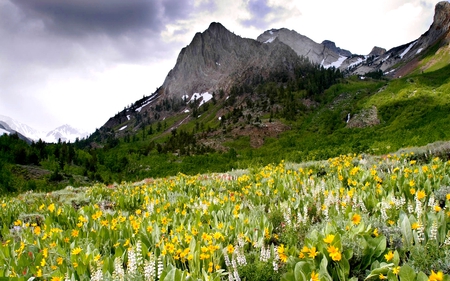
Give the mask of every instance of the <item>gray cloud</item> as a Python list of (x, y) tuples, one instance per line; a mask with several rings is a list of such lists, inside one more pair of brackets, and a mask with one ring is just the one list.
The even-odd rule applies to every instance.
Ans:
[[(72, 79), (91, 79), (92, 75), (113, 69), (120, 64), (131, 64), (145, 66), (159, 63), (168, 58), (176, 59), (176, 55), (186, 42), (172, 42), (168, 45), (163, 39), (161, 35), (168, 24), (190, 17), (196, 8), (193, 1), (161, 0), (79, 0), (71, 1), (49, 0), (0, 0), (0, 37), (2, 41), (0, 48), (0, 112), (25, 116), (35, 112), (45, 113), (49, 102), (41, 99), (42, 90), (54, 82), (63, 83)], [(96, 92), (95, 95), (105, 95), (108, 93)], [(67, 96), (68, 101), (77, 97)], [(149, 92), (155, 90), (149, 84)], [(61, 91), (61, 96), (69, 94)]]
[(133, 33), (145, 31), (152, 33), (157, 33), (164, 29), (166, 22), (170, 22), (187, 16), (192, 8), (192, 1), (160, 0), (132, 0), (128, 1), (116, 0), (81, 0), (71, 1), (49, 0), (12, 0), (26, 15), (41, 19), (47, 30), (66, 36), (85, 36), (94, 33), (102, 33), (108, 36), (115, 36), (122, 35), (129, 32)]
[[(247, 5), (247, 8), (251, 15), (251, 19), (242, 20), (241, 24), (245, 26), (258, 28), (259, 29), (266, 29), (271, 26), (274, 22), (276, 22), (285, 17), (291, 12), (282, 6), (269, 6), (268, 0), (250, 0)], [(269, 14), (272, 16), (270, 20), (268, 18)]]

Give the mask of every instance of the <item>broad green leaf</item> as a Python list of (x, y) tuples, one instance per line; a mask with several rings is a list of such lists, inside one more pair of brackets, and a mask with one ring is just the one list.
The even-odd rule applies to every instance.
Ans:
[(404, 212), (401, 212), (399, 220), (400, 222), (400, 227), (405, 243), (407, 246), (407, 247), (411, 246), (414, 241), (413, 242), (413, 237), (412, 233), (411, 224), (407, 216)]
[(425, 273), (421, 272), (420, 271), (417, 275), (417, 279), (415, 280), (420, 281), (428, 281), (428, 277)]
[(402, 266), (401, 266), (400, 270), (399, 275), (401, 281), (415, 280), (416, 276), (416, 274), (413, 268), (407, 264), (406, 264)]
[(295, 281), (306, 281), (307, 279), (306, 277), (311, 271), (310, 265), (306, 262), (304, 261), (300, 261), (295, 265), (294, 272), (294, 277)]

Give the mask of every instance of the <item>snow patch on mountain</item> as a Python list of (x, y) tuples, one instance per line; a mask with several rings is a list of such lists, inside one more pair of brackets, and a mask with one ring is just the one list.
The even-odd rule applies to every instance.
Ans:
[(331, 67), (339, 68), (342, 64), (342, 63), (348, 58), (344, 56), (340, 56), (336, 61), (328, 65), (323, 65), (324, 61), (323, 59), (322, 64), (322, 66), (326, 69), (330, 68)]
[(411, 50), (411, 49), (417, 42), (418, 41), (416, 41), (412, 43), (399, 55), (401, 59), (402, 58)]
[(207, 92), (203, 93), (194, 93), (188, 103), (194, 102), (194, 101), (199, 99), (202, 98), (202, 99), (199, 105), (200, 106), (212, 99), (212, 94), (208, 93), (210, 92)]
[(270, 38), (263, 43), (270, 43), (274, 41), (276, 37), (272, 37)]
[(10, 132), (5, 130), (1, 128), (0, 129), (0, 136), (5, 134), (9, 135), (10, 133)]

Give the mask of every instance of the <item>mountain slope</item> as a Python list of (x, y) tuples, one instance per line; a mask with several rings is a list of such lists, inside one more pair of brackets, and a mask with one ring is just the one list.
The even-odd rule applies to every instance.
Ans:
[(339, 60), (341, 56), (337, 48), (333, 50), (328, 47), (335, 46), (333, 42), (327, 41), (325, 45), (317, 43), (305, 36), (300, 34), (293, 30), (289, 30), (285, 28), (280, 29), (273, 29), (266, 31), (262, 34), (258, 36), (256, 40), (263, 43), (270, 43), (280, 41), (292, 48), (299, 56), (307, 57), (312, 63), (326, 65), (330, 65), (335, 62)]
[(450, 41), (450, 35), (449, 31), (450, 25), (450, 3), (446, 1), (442, 1), (436, 4), (433, 22), (429, 29), (421, 36), (416, 40), (391, 49), (386, 52), (379, 53), (364, 57), (360, 56), (353, 58), (353, 62), (350, 60), (343, 62), (342, 67), (351, 68), (349, 73), (359, 74), (363, 75), (368, 72), (381, 70), (391, 77), (401, 77), (409, 74), (413, 72), (417, 73), (428, 70), (432, 71), (443, 67), (450, 63), (450, 51), (448, 45)]
[(37, 140), (42, 137), (45, 133), (37, 130), (27, 125), (17, 121), (7, 116), (1, 115), (0, 116), (0, 121), (3, 121), (8, 126), (10, 130), (17, 132), (22, 135), (27, 137), (27, 139), (32, 140)]

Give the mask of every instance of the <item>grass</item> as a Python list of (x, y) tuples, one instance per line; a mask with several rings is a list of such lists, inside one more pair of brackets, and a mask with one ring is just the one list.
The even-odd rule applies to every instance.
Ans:
[(125, 182), (109, 186), (100, 184), (81, 188), (69, 188), (49, 193), (29, 193), (0, 198), (0, 220), (2, 227), (0, 233), (0, 277), (84, 280), (185, 280), (187, 275), (196, 280), (227, 280), (231, 274), (244, 280), (308, 280), (315, 277), (328, 280), (428, 280), (449, 280), (450, 268), (448, 261), (450, 257), (449, 238), (450, 216), (446, 208), (450, 207), (450, 163), (433, 156), (422, 158), (429, 151), (449, 151), (447, 142), (432, 146), (403, 151), (381, 157), (374, 157), (347, 155), (318, 162), (300, 163), (281, 163), (277, 165), (257, 166), (224, 174), (211, 173), (192, 176), (180, 174), (174, 177), (144, 180), (136, 183)]

